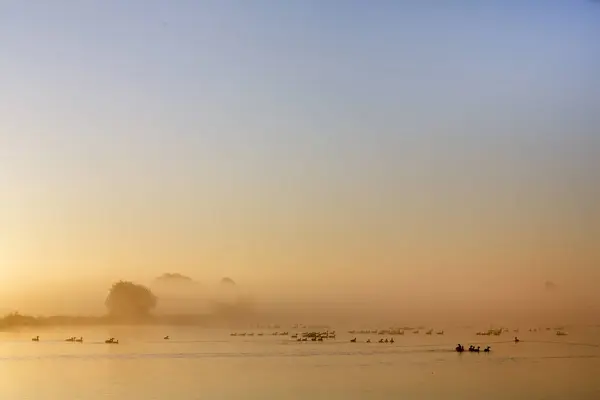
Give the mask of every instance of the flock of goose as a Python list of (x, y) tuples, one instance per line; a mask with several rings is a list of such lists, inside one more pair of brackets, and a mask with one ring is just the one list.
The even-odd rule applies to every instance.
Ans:
[[(480, 353), (480, 346), (474, 347), (472, 344), (470, 347), (469, 345), (468, 352)], [(460, 353), (464, 352), (465, 351), (464, 347), (460, 344), (459, 343), (455, 350)], [(491, 351), (491, 347), (489, 346), (487, 346), (483, 351), (483, 352), (488, 353)]]
[[(308, 332), (298, 333), (291, 335), (287, 331), (283, 332), (274, 332), (270, 334), (273, 336), (288, 336), (292, 339), (296, 339), (298, 342), (307, 341), (322, 341), (328, 339), (336, 339), (336, 332), (327, 330), (323, 332)], [(249, 333), (245, 332), (239, 333), (234, 332), (229, 335), (232, 336), (238, 336), (243, 337), (250, 336), (250, 337), (255, 335), (254, 331)], [(264, 336), (264, 333), (256, 333), (256, 336)]]
[[(305, 332), (289, 335), (289, 332), (273, 332), (271, 336), (287, 336), (299, 342), (305, 342), (310, 341), (317, 342), (321, 342), (328, 339), (336, 339), (336, 330), (331, 331), (327, 330), (322, 332), (312, 331), (314, 332)], [(351, 334), (361, 334), (392, 335), (404, 335), (406, 330), (411, 330), (414, 334), (418, 334), (421, 330), (417, 329), (413, 330), (409, 328), (403, 329), (394, 329), (374, 330), (359, 330), (361, 331), (351, 330), (347, 332)], [(234, 332), (229, 335), (242, 337), (251, 336), (255, 336), (254, 332), (246, 333), (248, 332)], [(395, 339), (381, 338), (377, 343), (394, 343)], [(434, 330), (430, 329), (425, 332), (426, 335), (433, 335)], [(435, 332), (438, 335), (444, 335), (444, 331), (443, 330)], [(356, 344), (357, 338), (355, 337), (349, 341)], [(365, 341), (365, 343), (372, 343), (370, 338)], [(256, 333), (256, 336), (263, 336), (263, 333)]]
[[(249, 336), (251, 337), (255, 335), (255, 333), (253, 332), (244, 332), (238, 333), (234, 332), (229, 335), (231, 336), (238, 336), (242, 337)], [(274, 332), (270, 334), (273, 336), (288, 336), (290, 332)], [(264, 336), (264, 333), (260, 332), (261, 333), (256, 333), (256, 337), (257, 336)]]
[[(404, 328), (400, 329), (400, 328), (396, 329), (390, 328), (392, 329), (374, 330), (358, 330), (360, 331), (352, 330), (348, 331), (348, 333), (353, 334), (367, 334), (388, 335), (404, 335), (405, 331), (409, 331), (415, 334), (420, 334), (421, 329)], [(435, 331), (432, 329), (430, 329), (425, 332), (426, 335), (432, 335)], [(444, 335), (444, 330), (436, 331), (436, 335)]]
[[(83, 343), (84, 341), (83, 337), (78, 337), (80, 338), (74, 337), (70, 337), (64, 340), (66, 342)], [(114, 338), (110, 338), (105, 340), (106, 345), (107, 344), (117, 344), (120, 342), (116, 339)], [(40, 340), (40, 335), (33, 337), (31, 340), (34, 342), (39, 342)]]
[[(468, 352), (480, 353), (480, 346), (474, 347), (476, 346), (470, 345), (468, 349)], [(465, 351), (465, 347), (460, 344), (459, 343), (455, 349), (457, 353), (458, 352), (461, 353)], [(488, 353), (491, 351), (491, 347), (487, 346), (483, 351), (483, 352)], [(519, 337), (514, 337), (514, 343), (519, 343), (520, 339), (517, 338)]]
[[(290, 336), (288, 331), (278, 332), (272, 332), (270, 336), (287, 336), (299, 342), (313, 341), (314, 342), (321, 342), (328, 339), (336, 339), (336, 334), (335, 329), (331, 331), (327, 330), (323, 332), (309, 332), (297, 333)], [(421, 329), (402, 328), (404, 329), (362, 330), (358, 331), (354, 330), (347, 331), (351, 334), (366, 334), (389, 335), (404, 335), (406, 331), (410, 331), (414, 334), (419, 334)], [(481, 336), (499, 336), (503, 333), (510, 331), (506, 328), (501, 328), (497, 329), (490, 329), (484, 332), (477, 332), (476, 335)], [(229, 336), (251, 337), (256, 334), (253, 332), (232, 332)], [(64, 342), (70, 342), (83, 343), (83, 337), (68, 337)], [(381, 338), (377, 343), (395, 343), (394, 338)], [(107, 344), (119, 344), (118, 340), (114, 338), (109, 338), (103, 342)], [(568, 333), (556, 327), (556, 335), (565, 337)], [(481, 351), (479, 347), (470, 346), (467, 351), (478, 353)], [(460, 343), (455, 349), (458, 353), (466, 351)], [(40, 342), (40, 337), (36, 336), (31, 339), (34, 342)], [(425, 332), (426, 335), (433, 335), (433, 329), (430, 329)], [(444, 335), (444, 330), (436, 331), (436, 335)], [(482, 351), (487, 353), (491, 351), (490, 345)], [(537, 328), (531, 328), (528, 332), (538, 332)], [(357, 338), (355, 337), (349, 341), (356, 344)], [(521, 341), (515, 336), (513, 341), (517, 343)], [(170, 336), (163, 336), (163, 340), (169, 340)], [(265, 334), (261, 332), (255, 336), (264, 336)], [(364, 343), (371, 343), (370, 337)], [(520, 329), (515, 329), (512, 331), (518, 333)], [(548, 332), (552, 328), (546, 328)]]
[[(487, 331), (481, 331), (476, 333), (476, 335), (481, 336), (499, 336), (510, 331), (506, 328), (499, 328), (497, 329), (490, 329)], [(569, 334), (560, 328), (555, 328), (556, 334), (558, 336), (566, 336)], [(538, 328), (530, 328), (528, 332), (538, 332)], [(514, 329), (513, 332), (515, 333), (519, 333), (519, 329)], [(546, 328), (546, 331), (550, 331), (552, 328)]]
[[(64, 340), (66, 342), (72, 342), (83, 343), (84, 340), (83, 337), (78, 337), (80, 338), (75, 337), (71, 337)], [(119, 344), (119, 340), (113, 337), (107, 339), (103, 342), (106, 344)], [(34, 342), (39, 342), (40, 340), (40, 336), (36, 336), (31, 339)], [(163, 337), (164, 340), (170, 340), (170, 336), (166, 335), (168, 336)]]
[(300, 334), (295, 334), (291, 336), (292, 339), (296, 339), (296, 341), (301, 342), (310, 340), (313, 341), (323, 341), (327, 339), (336, 339), (336, 332), (327, 330), (323, 332), (304, 332)]
[[(386, 338), (386, 339), (381, 338), (378, 342), (379, 343), (388, 343), (392, 344), (395, 342), (393, 338), (389, 339)], [(357, 342), (357, 338), (356, 337), (350, 340), (351, 343), (355, 343)], [(371, 343), (371, 339), (370, 338), (366, 340), (365, 343)]]

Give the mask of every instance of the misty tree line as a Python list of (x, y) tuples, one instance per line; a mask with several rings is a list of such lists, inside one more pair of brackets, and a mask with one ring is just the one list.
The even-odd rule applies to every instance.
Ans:
[[(128, 281), (121, 280), (113, 284), (109, 291), (108, 295), (105, 302), (109, 315), (117, 317), (142, 317), (149, 316), (153, 310), (157, 307), (158, 301), (158, 297), (146, 286)], [(216, 312), (225, 314), (233, 312), (242, 308), (247, 308), (248, 305), (239, 303), (235, 305), (223, 304), (217, 303), (214, 308)], [(225, 277), (221, 281), (221, 285), (235, 286), (235, 282), (230, 278)], [(178, 274), (165, 274), (160, 278), (175, 278), (177, 279), (188, 278)]]

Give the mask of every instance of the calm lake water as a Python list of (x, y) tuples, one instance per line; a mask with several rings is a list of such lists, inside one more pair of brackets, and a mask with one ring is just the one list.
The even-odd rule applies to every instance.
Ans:
[[(560, 337), (549, 331), (520, 333), (521, 343), (510, 343), (513, 333), (506, 333), (499, 337), (477, 337), (472, 330), (451, 330), (442, 336), (407, 333), (403, 336), (395, 336), (395, 344), (364, 343), (368, 336), (338, 332), (337, 340), (299, 343), (286, 337), (272, 336), (267, 330), (264, 337), (229, 337), (229, 331), (202, 329), (118, 327), (120, 328), (0, 332), (0, 399), (94, 400), (101, 399), (350, 399), (600, 399), (600, 328), (569, 328), (569, 336)], [(452, 350), (458, 344), (491, 344), (493, 352), (487, 354), (456, 353)], [(84, 336), (84, 343), (67, 343), (63, 339), (73, 335)], [(119, 345), (106, 345), (103, 340), (108, 337), (120, 338)], [(30, 341), (33, 334), (40, 335), (40, 343)], [(352, 336), (358, 336), (358, 343), (348, 342)], [(161, 339), (167, 334), (172, 338), (168, 341)], [(375, 342), (380, 336), (370, 335)]]

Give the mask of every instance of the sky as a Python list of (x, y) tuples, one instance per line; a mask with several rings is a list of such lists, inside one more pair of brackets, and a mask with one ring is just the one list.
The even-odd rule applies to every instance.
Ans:
[(35, 288), (130, 279), (145, 282), (165, 272), (181, 272), (203, 282), (216, 282), (223, 276), (283, 298), (296, 295), (380, 299), (418, 298), (431, 306), (443, 300), (528, 299), (550, 280), (576, 304), (600, 304), (596, 283), (600, 278), (600, 4), (589, 0), (399, 1), (8, 1), (0, 3), (0, 293), (29, 293)]

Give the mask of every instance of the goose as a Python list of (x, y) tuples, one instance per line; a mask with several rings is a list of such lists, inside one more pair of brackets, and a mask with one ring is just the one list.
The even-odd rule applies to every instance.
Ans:
[(82, 343), (83, 343), (83, 337), (78, 338), (80, 339), (75, 339), (75, 342)]
[(366, 340), (366, 343), (371, 343), (371, 342), (370, 338)]
[(515, 336), (514, 341), (515, 343), (519, 343), (521, 341), (516, 337)]
[(168, 335), (163, 338), (165, 340), (169, 340), (170, 339), (170, 335), (169, 337)]
[(393, 344), (394, 343), (394, 339), (392, 337), (392, 340), (391, 338), (389, 342)]
[(480, 346), (476, 347), (478, 348), (473, 348), (473, 352), (479, 353), (480, 351)]
[(356, 343), (356, 338), (354, 338), (349, 341), (352, 343)]
[(491, 348), (489, 347), (491, 346), (487, 346), (484, 350), (485, 353), (489, 353)]
[(455, 348), (456, 351), (460, 353), (464, 352), (464, 348), (461, 344), (457, 344), (459, 345)]
[(41, 337), (37, 336), (33, 338), (32, 337), (32, 341), (37, 342), (39, 342), (40, 338)]

